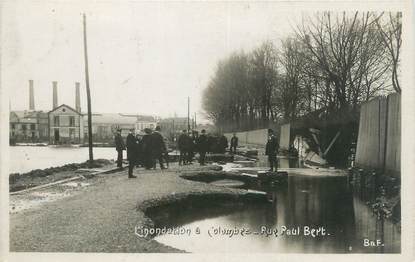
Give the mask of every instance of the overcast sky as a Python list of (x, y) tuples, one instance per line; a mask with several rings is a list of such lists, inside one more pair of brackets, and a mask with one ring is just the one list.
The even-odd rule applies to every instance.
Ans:
[(16, 110), (28, 109), (28, 79), (34, 79), (36, 110), (50, 110), (52, 106), (52, 81), (58, 81), (58, 96), (59, 104), (64, 103), (74, 107), (75, 82), (81, 82), (81, 106), (84, 112), (86, 108), (86, 97), (84, 71), (82, 27), (82, 12), (87, 14), (89, 64), (93, 111), (148, 114), (166, 117), (176, 114), (184, 117), (187, 113), (187, 96), (191, 97), (191, 112), (197, 112), (199, 120), (203, 118), (201, 100), (203, 91), (214, 72), (218, 61), (235, 51), (242, 50), (248, 52), (269, 38), (276, 41), (291, 31), (291, 26), (300, 19), (301, 13), (279, 8), (275, 3), (187, 3), (127, 2), (114, 4), (109, 1), (98, 3), (89, 3), (78, 2), (78, 4), (50, 1), (30, 1), (5, 4), (3, 11), (3, 65), (5, 69), (3, 77), (4, 86), (9, 88), (11, 109)]

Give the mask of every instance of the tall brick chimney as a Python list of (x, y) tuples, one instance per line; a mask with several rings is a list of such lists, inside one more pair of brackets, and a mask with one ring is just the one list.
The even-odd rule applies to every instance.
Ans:
[(80, 97), (80, 84), (79, 82), (75, 82), (75, 109), (79, 112), (81, 112)]
[(34, 97), (34, 91), (33, 80), (29, 80), (29, 110), (33, 111), (35, 110)]
[(58, 100), (57, 85), (57, 81), (54, 81), (52, 82), (53, 86), (53, 108), (51, 109), (55, 109), (58, 105)]

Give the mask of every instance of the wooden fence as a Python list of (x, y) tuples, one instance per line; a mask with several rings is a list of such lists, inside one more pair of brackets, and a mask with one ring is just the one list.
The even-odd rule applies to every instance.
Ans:
[(289, 124), (285, 124), (280, 127), (280, 148), (286, 150), (287, 150), (290, 148), (291, 142), (290, 136), (292, 135), (290, 133), (291, 129), (291, 125)]
[(399, 94), (391, 94), (391, 95), (374, 99), (361, 105), (360, 116), (358, 139), (357, 143), (355, 165), (362, 168), (379, 170), (394, 175), (400, 175), (400, 159), (401, 137), (401, 99)]

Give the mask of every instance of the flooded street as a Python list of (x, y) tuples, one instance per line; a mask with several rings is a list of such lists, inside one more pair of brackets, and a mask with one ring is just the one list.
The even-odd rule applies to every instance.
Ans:
[[(232, 212), (228, 210), (221, 211), (220, 203), (204, 210), (187, 212), (182, 209), (176, 214), (170, 214), (168, 223), (159, 226), (175, 227), (181, 226), (193, 232), (199, 231), (201, 234), (178, 235), (168, 234), (156, 236), (154, 240), (190, 252), (243, 252), (303, 253), (400, 253), (400, 234), (396, 226), (388, 221), (378, 221), (369, 208), (364, 202), (354, 195), (345, 176), (307, 176), (290, 173), (287, 186), (275, 188), (265, 188), (260, 186), (252, 189), (262, 192), (267, 195), (268, 203), (236, 209)], [(280, 167), (298, 167), (295, 162), (287, 163), (288, 159), (280, 160)], [(378, 240), (382, 243), (377, 246), (367, 244)], [(204, 219), (199, 216), (201, 212), (205, 214), (216, 214), (216, 216), (207, 215)], [(251, 233), (242, 235), (237, 233), (242, 230)], [(234, 232), (232, 236), (227, 233)]]
[[(166, 221), (157, 221), (157, 227), (183, 227), (193, 233), (186, 235), (165, 234), (156, 236), (154, 240), (169, 246), (190, 252), (243, 252), (290, 253), (400, 253), (400, 233), (397, 227), (387, 220), (383, 221), (376, 219), (371, 210), (358, 196), (354, 194), (346, 176), (334, 174), (334, 170), (319, 171), (328, 175), (304, 175), (303, 170), (307, 170), (297, 158), (278, 158), (279, 168), (290, 170), (287, 183), (282, 186), (274, 187), (267, 185), (252, 185), (245, 187), (240, 183), (235, 183), (236, 180), (217, 181), (216, 186), (235, 186), (265, 195), (268, 201), (254, 205), (240, 206), (233, 208), (232, 204), (224, 207), (219, 202), (200, 209), (184, 208), (169, 210)], [(73, 162), (84, 162), (88, 157), (88, 148), (17, 147), (11, 147), (11, 172), (26, 172), (38, 168), (45, 168), (67, 164), (69, 159)], [(16, 197), (11, 207), (11, 213), (36, 206), (40, 203), (67, 196), (67, 192), (89, 187), (86, 183), (67, 183), (59, 187), (65, 190), (38, 195), (33, 194), (31, 201), (23, 205), (20, 198)], [(94, 148), (94, 158), (115, 159), (114, 148)], [(266, 156), (261, 155), (252, 167), (251, 173), (267, 165)], [(369, 243), (380, 242), (377, 247)], [(227, 163), (231, 166), (239, 164)], [(238, 166), (247, 165), (247, 162)]]
[[(61, 166), (70, 163), (80, 163), (88, 160), (88, 147), (75, 147), (71, 148), (61, 147), (37, 146), (10, 146), (10, 169), (9, 174), (14, 173), (24, 173), (36, 169), (45, 169), (45, 168)], [(98, 148), (94, 148), (94, 159), (112, 159), (116, 158), (116, 152), (114, 148), (96, 147)]]

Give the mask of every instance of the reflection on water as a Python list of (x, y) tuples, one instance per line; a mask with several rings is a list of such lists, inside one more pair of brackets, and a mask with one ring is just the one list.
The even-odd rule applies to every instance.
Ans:
[[(41, 147), (33, 146), (14, 146), (10, 148), (10, 169), (9, 173), (24, 173), (36, 169), (42, 169), (52, 167), (61, 166), (70, 163), (80, 163), (88, 160), (88, 148), (86, 147), (75, 148), (39, 146)], [(116, 152), (114, 148), (94, 148), (94, 158), (97, 159), (101, 158), (106, 159), (112, 159), (116, 158)]]
[[(297, 158), (277, 157), (278, 168), (299, 168), (303, 167), (303, 166), (300, 160)], [(259, 155), (255, 164), (255, 166), (260, 167), (268, 167), (269, 165), (268, 161), (268, 157), (264, 155)]]
[[(239, 208), (233, 212), (218, 212), (218, 208), (204, 209), (203, 213), (215, 213), (216, 217), (205, 219), (195, 215), (197, 211), (186, 212), (186, 210), (181, 209), (170, 216), (168, 222), (170, 226), (182, 225), (193, 232), (199, 230), (201, 234), (179, 235), (168, 234), (155, 237), (158, 242), (191, 252), (251, 252), (344, 253), (350, 252), (364, 253), (381, 252), (381, 247), (364, 247), (364, 238), (372, 240), (379, 238), (379, 233), (376, 229), (376, 217), (371, 216), (366, 206), (362, 204), (356, 208), (356, 200), (350, 192), (345, 177), (331, 177), (289, 176), (287, 188), (266, 192), (269, 203)], [(390, 234), (385, 239), (383, 252), (400, 252), (400, 235), (391, 224), (385, 223), (385, 234)], [(228, 234), (222, 235), (218, 232), (226, 232), (226, 229), (250, 230), (251, 234), (229, 236)], [(275, 233), (277, 229), (277, 235), (267, 236), (261, 234), (261, 230), (268, 230), (269, 233)], [(308, 230), (307, 229), (315, 229), (313, 237)], [(160, 222), (158, 226), (165, 225)]]

